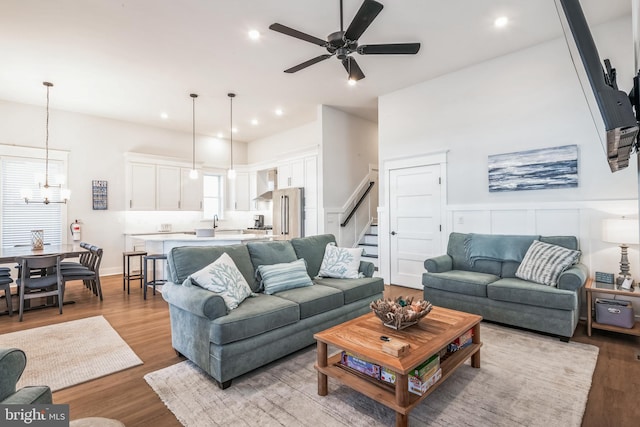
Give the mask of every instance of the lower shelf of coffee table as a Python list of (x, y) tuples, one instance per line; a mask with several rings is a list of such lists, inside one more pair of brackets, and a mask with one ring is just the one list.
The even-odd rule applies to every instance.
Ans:
[(396, 403), (395, 390), (395, 386), (375, 379), (355, 371), (344, 369), (340, 364), (341, 354), (339, 353), (329, 358), (327, 367), (320, 367), (316, 364), (314, 369), (326, 375), (392, 409), (397, 412), (407, 414), (418, 404), (429, 395), (459, 367), (468, 359), (481, 349), (482, 343), (475, 343), (456, 352), (449, 355), (441, 364), (442, 374), (442, 378), (436, 382), (424, 395), (417, 395), (409, 392), (409, 404), (405, 407), (400, 406)]

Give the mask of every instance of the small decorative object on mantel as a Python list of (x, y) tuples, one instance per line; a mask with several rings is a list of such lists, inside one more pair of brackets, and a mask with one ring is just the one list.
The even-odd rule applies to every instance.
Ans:
[(412, 297), (405, 298), (399, 297), (394, 300), (390, 299), (380, 299), (371, 303), (370, 306), (377, 317), (382, 321), (385, 326), (398, 330), (400, 330), (415, 324), (423, 317), (427, 315), (432, 309), (432, 305), (429, 301), (419, 300), (414, 302)]

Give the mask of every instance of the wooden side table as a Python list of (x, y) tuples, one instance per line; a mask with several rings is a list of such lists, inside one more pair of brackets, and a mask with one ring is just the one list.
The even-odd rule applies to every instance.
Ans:
[(587, 280), (585, 287), (587, 299), (587, 332), (588, 336), (591, 336), (593, 328), (611, 331), (636, 336), (640, 336), (640, 321), (636, 321), (633, 328), (624, 328), (612, 325), (609, 325), (596, 322), (593, 318), (594, 315), (593, 310), (594, 306), (593, 293), (605, 294), (614, 296), (616, 297), (621, 296), (640, 297), (640, 290), (638, 286), (635, 287), (634, 291), (619, 290), (615, 284), (609, 284), (598, 282), (591, 278)]

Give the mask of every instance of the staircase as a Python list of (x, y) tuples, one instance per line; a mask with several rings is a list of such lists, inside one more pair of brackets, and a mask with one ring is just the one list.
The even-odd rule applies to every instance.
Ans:
[(363, 249), (362, 260), (365, 261), (372, 262), (375, 267), (374, 277), (380, 277), (379, 273), (378, 244), (378, 227), (376, 223), (369, 225), (369, 229), (358, 244), (358, 248), (359, 247)]

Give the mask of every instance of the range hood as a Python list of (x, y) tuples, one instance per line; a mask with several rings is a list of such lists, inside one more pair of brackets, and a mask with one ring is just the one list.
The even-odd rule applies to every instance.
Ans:
[(259, 176), (258, 183), (258, 190), (265, 190), (261, 194), (257, 196), (254, 200), (261, 201), (268, 201), (272, 200), (272, 194), (273, 190), (277, 188), (277, 169), (269, 169), (271, 170), (257, 172)]

